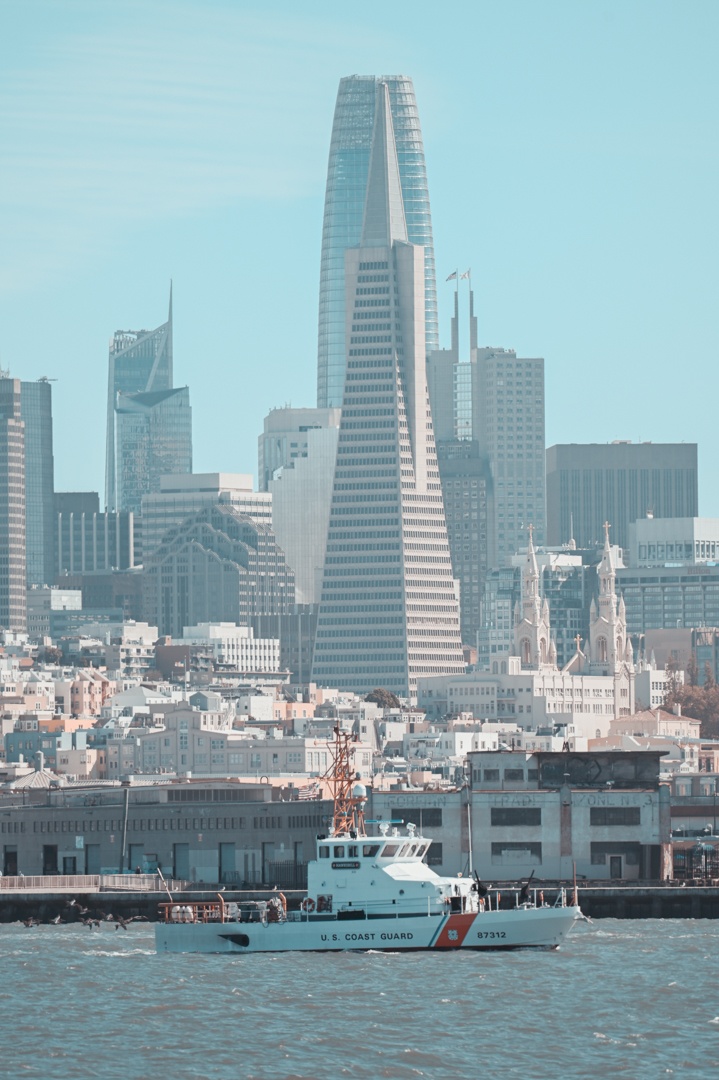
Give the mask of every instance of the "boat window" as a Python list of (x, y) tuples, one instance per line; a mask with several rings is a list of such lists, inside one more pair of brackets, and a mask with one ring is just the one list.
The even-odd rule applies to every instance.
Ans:
[(414, 856), (417, 854), (417, 845), (411, 845), (409, 850), (407, 855)]
[(398, 854), (400, 858), (408, 854), (410, 845), (406, 844), (401, 847), (401, 848)]
[(319, 858), (329, 858), (329, 846), (324, 845), (319, 847)]
[(387, 844), (384, 848), (382, 853), (382, 857), (390, 857), (395, 856), (398, 850), (399, 845), (395, 844)]
[(376, 857), (380, 849), (380, 844), (367, 844), (363, 846), (363, 856), (366, 858), (372, 858)]
[(358, 858), (358, 845), (349, 845), (347, 850), (348, 858)]
[(424, 857), (430, 845), (427, 843), (419, 846), (418, 854), (420, 857)]
[(334, 858), (343, 858), (345, 854), (345, 845), (334, 845)]

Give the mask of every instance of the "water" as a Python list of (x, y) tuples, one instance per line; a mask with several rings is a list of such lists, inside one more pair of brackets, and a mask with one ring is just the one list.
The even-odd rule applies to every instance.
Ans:
[(719, 1077), (719, 921), (604, 921), (578, 925), (560, 952), (257, 955), (243, 957), (154, 955), (152, 926), (134, 924), (126, 931), (108, 926), (94, 931), (78, 926), (0, 926), (0, 1014), (3, 1020), (2, 1075), (53, 1080), (136, 1080), (159, 1077), (169, 1080), (317, 1080), (388, 1078), (574, 1080), (609, 1075), (640, 1080), (676, 1077), (698, 1079)]

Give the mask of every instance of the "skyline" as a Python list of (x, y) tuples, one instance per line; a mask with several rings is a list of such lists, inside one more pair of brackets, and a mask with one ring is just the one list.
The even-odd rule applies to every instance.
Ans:
[[(196, 470), (257, 473), (256, 447), (265, 414), (274, 406), (314, 406), (322, 212), (333, 109), (340, 77), (397, 71), (413, 77), (422, 123), (433, 217), (442, 345), (448, 344), (453, 288), (446, 275), (472, 266), (480, 342), (546, 358), (547, 444), (620, 439), (699, 442), (701, 515), (719, 515), (719, 486), (708, 466), (719, 445), (707, 392), (677, 416), (674, 379), (692, 364), (692, 390), (708, 384), (702, 373), (719, 345), (713, 309), (719, 219), (714, 198), (719, 160), (713, 133), (716, 90), (712, 61), (719, 11), (709, 3), (693, 3), (691, 19), (670, 3), (572, 5), (515, 3), (511, 12), (458, 4), (451, 27), (411, 23), (408, 3), (388, 11), (370, 2), (363, 25), (314, 3), (300, 20), (289, 5), (132, 3), (100, 8), (88, 2), (31, 1), (3, 17), (0, 140), (7, 161), (0, 177), (4, 261), (0, 274), (0, 365), (22, 380), (53, 377), (56, 488), (103, 490), (107, 342), (118, 329), (151, 329), (162, 324), (170, 278), (174, 280), (176, 382), (192, 390)], [(375, 44), (371, 15), (381, 11), (386, 34)], [(162, 25), (163, 51), (153, 47)]]

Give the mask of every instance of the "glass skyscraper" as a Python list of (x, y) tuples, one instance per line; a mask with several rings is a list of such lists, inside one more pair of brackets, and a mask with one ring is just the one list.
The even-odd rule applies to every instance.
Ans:
[(368, 175), (377, 86), (382, 83), (388, 87), (408, 238), (409, 242), (424, 247), (425, 293), (425, 331), (428, 351), (438, 348), (437, 294), (431, 218), (423, 142), (412, 80), (405, 76), (366, 76), (352, 75), (340, 81), (334, 116), (328, 167), (324, 215), (321, 262), (318, 349), (318, 408), (341, 406), (343, 395), (346, 356), (345, 343), (345, 250), (360, 243)]
[(118, 509), (140, 513), (143, 496), (160, 490), (160, 478), (167, 474), (192, 473), (192, 445), (191, 412), (188, 387), (146, 393), (118, 394), (115, 408), (116, 494)]
[(157, 392), (171, 389), (173, 384), (172, 293), (171, 291), (168, 321), (153, 331), (117, 331), (111, 340), (109, 350), (105, 495), (107, 510), (127, 509), (119, 504), (116, 456), (116, 407), (118, 393), (127, 394)]

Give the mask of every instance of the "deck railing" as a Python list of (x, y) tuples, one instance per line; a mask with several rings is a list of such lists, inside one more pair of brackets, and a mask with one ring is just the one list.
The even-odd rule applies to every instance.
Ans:
[(169, 880), (163, 881), (157, 874), (116, 874), (112, 875), (52, 875), (0, 876), (0, 890), (31, 891), (51, 891), (90, 892), (106, 890), (165, 893), (167, 887), (174, 891), (190, 888), (191, 883), (187, 881)]

